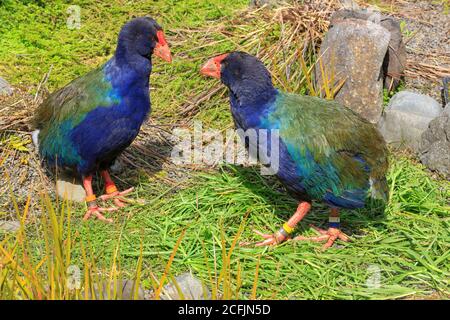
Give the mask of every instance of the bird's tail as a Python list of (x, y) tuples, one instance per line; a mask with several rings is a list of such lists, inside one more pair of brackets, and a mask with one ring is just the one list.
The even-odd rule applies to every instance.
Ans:
[(387, 181), (385, 177), (384, 177), (380, 179), (376, 179), (370, 178), (370, 185), (371, 197), (374, 199), (378, 199), (382, 200), (386, 202), (389, 200), (389, 189)]

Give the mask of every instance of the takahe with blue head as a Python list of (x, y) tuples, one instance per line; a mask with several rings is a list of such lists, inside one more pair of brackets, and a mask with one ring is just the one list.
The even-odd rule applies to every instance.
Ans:
[(82, 176), (88, 210), (83, 219), (88, 219), (91, 215), (109, 223), (113, 220), (103, 217), (102, 212), (117, 210), (117, 208), (102, 208), (97, 205), (96, 198), (92, 188), (92, 176), (98, 170), (105, 181), (106, 194), (100, 197), (102, 200), (113, 199), (116, 206), (123, 207), (126, 200), (123, 196), (131, 192), (132, 188), (119, 193), (107, 170), (120, 153), (131, 144), (136, 137), (143, 122), (150, 112), (149, 79), (152, 68), (152, 55), (156, 55), (166, 61), (171, 62), (171, 54), (162, 29), (155, 20), (149, 17), (134, 18), (124, 25), (119, 33), (117, 46), (114, 56), (102, 66), (74, 80), (66, 86), (50, 95), (38, 108), (34, 121), (37, 130), (33, 132), (33, 140), (39, 148), (40, 156), (46, 160), (49, 165), (74, 169)]
[(309, 96), (304, 96), (282, 92), (273, 86), (270, 74), (261, 61), (255, 57), (243, 52), (233, 52), (212, 58), (201, 69), (202, 74), (220, 79), (228, 87), (232, 114), (236, 127), (244, 130), (253, 129), (279, 130), (279, 168), (276, 174), (287, 190), (299, 200), (298, 208), (292, 217), (273, 235), (256, 232), (265, 239), (255, 245), (260, 246), (273, 245), (289, 239), (294, 229), (310, 210), (312, 200), (324, 202), (330, 207), (329, 227), (326, 231), (315, 227), (321, 236), (309, 238), (297, 235), (293, 240), (309, 240), (326, 242), (324, 248), (331, 247), (337, 238), (347, 242), (349, 237), (340, 230), (339, 209), (353, 209), (365, 207), (367, 195), (385, 200), (388, 196), (388, 188), (385, 176), (388, 166), (386, 145), (381, 135), (373, 125), (351, 110), (336, 102)]

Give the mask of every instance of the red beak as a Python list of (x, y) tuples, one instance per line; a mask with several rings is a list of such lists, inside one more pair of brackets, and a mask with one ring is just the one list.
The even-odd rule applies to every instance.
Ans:
[(172, 59), (171, 53), (169, 47), (162, 30), (158, 30), (160, 31), (157, 31), (157, 38), (158, 40), (153, 52), (154, 55), (159, 57), (165, 61), (171, 63)]
[(206, 76), (210, 76), (219, 79), (221, 78), (221, 64), (222, 60), (226, 58), (229, 54), (224, 54), (217, 56), (208, 60), (203, 66), (200, 70), (200, 73)]

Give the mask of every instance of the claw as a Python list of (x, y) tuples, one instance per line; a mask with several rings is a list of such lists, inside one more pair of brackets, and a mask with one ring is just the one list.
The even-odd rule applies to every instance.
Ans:
[(282, 243), (288, 238), (283, 235), (283, 234), (276, 232), (278, 233), (272, 234), (265, 234), (257, 230), (254, 230), (255, 233), (265, 239), (261, 241), (257, 242), (242, 242), (241, 241), (240, 246), (248, 246), (253, 245), (257, 247), (268, 246), (276, 245)]
[(93, 206), (89, 208), (85, 215), (84, 214), (83, 220), (87, 220), (92, 216), (93, 216), (100, 220), (108, 223), (112, 223), (113, 221), (113, 219), (109, 218), (109, 219), (102, 215), (101, 212), (110, 212), (115, 211), (118, 209), (113, 207), (109, 208), (104, 208), (96, 206)]
[(321, 234), (320, 236), (312, 237), (297, 236), (291, 240), (296, 241), (306, 241), (321, 242), (325, 242), (324, 246), (323, 244), (323, 249), (326, 249), (331, 247), (337, 239), (339, 239), (347, 243), (350, 239), (348, 236), (338, 229), (334, 228), (329, 228), (328, 230), (324, 230), (311, 225), (311, 227), (319, 233)]
[(271, 234), (265, 234), (257, 230), (253, 230), (254, 232), (265, 239), (270, 239), (274, 236)]
[(326, 235), (328, 231), (326, 230), (321, 229), (311, 224), (309, 226), (319, 233), (323, 235)]
[[(122, 197), (132, 192), (135, 189), (132, 187), (121, 192), (117, 191), (107, 194), (103, 194), (105, 195), (100, 196), (100, 199), (104, 201), (118, 197)], [(125, 202), (130, 200), (125, 200), (125, 198), (123, 198), (124, 203)]]
[(104, 201), (112, 199), (114, 203), (117, 207), (122, 208), (126, 206), (126, 204), (133, 203), (141, 203), (141, 200), (134, 200), (128, 199), (124, 196), (130, 193), (135, 189), (133, 187), (120, 192), (116, 191), (111, 193), (105, 194), (99, 197), (102, 201)]

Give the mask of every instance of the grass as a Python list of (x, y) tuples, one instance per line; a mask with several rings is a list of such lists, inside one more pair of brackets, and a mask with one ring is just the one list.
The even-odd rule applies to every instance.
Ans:
[[(81, 222), (85, 206), (66, 203), (35, 190), (30, 198), (9, 191), (9, 184), (1, 181), (1, 194), (10, 194), (9, 207), (0, 208), (0, 218), (13, 217), (24, 222), (16, 235), (0, 233), (0, 298), (88, 298), (93, 288), (105, 280), (113, 283), (119, 278), (138, 279), (144, 288), (153, 290), (155, 299), (162, 290), (162, 285), (177, 275), (190, 270), (211, 289), (213, 298), (324, 299), (384, 299), (430, 297), (449, 297), (450, 254), (449, 211), (450, 186), (448, 182), (431, 177), (424, 168), (409, 157), (401, 154), (392, 155), (388, 178), (391, 190), (391, 199), (383, 212), (374, 204), (363, 210), (342, 212), (343, 228), (354, 240), (323, 252), (317, 243), (286, 243), (275, 248), (238, 247), (238, 241), (258, 240), (251, 229), (274, 232), (295, 209), (296, 204), (274, 179), (260, 176), (257, 169), (228, 166), (209, 168), (184, 168), (175, 180), (170, 166), (163, 165), (151, 171), (143, 170), (159, 159), (127, 153), (139, 167), (117, 176), (122, 186), (136, 185), (135, 196), (147, 200), (145, 205), (133, 205), (112, 216), (116, 222), (109, 226), (95, 221)], [(200, 1), (179, 1), (92, 2), (76, 1), (69, 3), (82, 6), (81, 29), (68, 30), (65, 25), (67, 2), (0, 1), (0, 20), (7, 22), (0, 26), (0, 75), (30, 94), (35, 94), (45, 74), (52, 70), (39, 95), (51, 91), (107, 60), (113, 52), (119, 27), (133, 15), (151, 14), (163, 25), (175, 58), (172, 66), (156, 61), (151, 78), (154, 123), (162, 126), (169, 124), (189, 126), (192, 120), (202, 120), (205, 127), (228, 128), (232, 126), (225, 90), (215, 82), (198, 76), (199, 66), (207, 57), (227, 51), (239, 49), (258, 54), (270, 68), (277, 86), (289, 92), (318, 94), (310, 78), (317, 41), (327, 26), (321, 13), (294, 11), (300, 22), (317, 13), (316, 25), (309, 30), (288, 21), (288, 11), (251, 13), (240, 11), (249, 1)], [(21, 129), (16, 132), (10, 131), (0, 134), (0, 172), (10, 172), (12, 153), (15, 165), (30, 168), (20, 159), (31, 159), (33, 150), (28, 147), (29, 137)], [(295, 232), (314, 235), (309, 223), (324, 226), (328, 210), (316, 202), (311, 213)], [(78, 265), (82, 272), (83, 290), (77, 292), (65, 287), (69, 265)], [(326, 81), (326, 93), (331, 96), (335, 88)], [(303, 38), (310, 30), (319, 30), (313, 38)]]
[[(123, 24), (134, 16), (153, 15), (164, 28), (174, 54), (174, 62), (170, 67), (156, 59), (152, 77), (153, 106), (159, 106), (152, 111), (155, 118), (162, 116), (171, 119), (177, 114), (177, 108), (182, 100), (192, 95), (192, 92), (207, 87), (207, 81), (197, 76), (203, 58), (198, 59), (199, 51), (203, 57), (232, 49), (232, 41), (226, 41), (221, 33), (211, 32), (210, 36), (195, 33), (197, 27), (204, 27), (216, 19), (228, 16), (234, 11), (246, 4), (246, 0), (234, 1), (206, 1), (199, 4), (195, 0), (163, 1), (114, 2), (98, 1), (94, 3), (90, 1), (72, 1), (69, 5), (79, 5), (81, 9), (81, 28), (69, 30), (66, 25), (68, 3), (63, 1), (39, 2), (30, 1), (27, 5), (21, 5), (13, 1), (4, 1), (0, 8), (0, 20), (7, 22), (0, 26), (1, 37), (0, 42), (0, 74), (14, 85), (26, 87), (27, 91), (34, 94), (44, 76), (52, 69), (46, 86), (50, 92), (67, 83), (74, 78), (83, 74), (102, 63), (112, 56), (115, 49), (117, 34)], [(208, 45), (208, 41), (215, 45), (197, 48), (199, 42)]]
[[(257, 240), (251, 229), (274, 232), (296, 207), (296, 203), (284, 193), (278, 191), (280, 186), (259, 176), (255, 168), (224, 167), (217, 173), (198, 174), (193, 180), (191, 186), (145, 205), (127, 208), (124, 213), (114, 214), (115, 223), (111, 225), (96, 223), (82, 223), (77, 209), (62, 221), (70, 221), (70, 229), (73, 246), (70, 250), (70, 263), (83, 266), (84, 253), (78, 241), (89, 244), (91, 256), (99, 270), (109, 270), (117, 258), (115, 254), (120, 242), (120, 274), (133, 279), (138, 261), (142, 257), (141, 279), (144, 287), (153, 288), (152, 275), (176, 274), (190, 270), (217, 292), (227, 293), (220, 284), (220, 270), (227, 270), (231, 279), (228, 286), (234, 297), (245, 299), (253, 295), (255, 269), (259, 268), (256, 298), (306, 299), (387, 299), (430, 294), (448, 295), (450, 244), (448, 212), (449, 208), (447, 201), (450, 191), (431, 179), (422, 169), (406, 157), (394, 161), (389, 176), (392, 197), (383, 217), (375, 206), (357, 212), (343, 212), (343, 229), (352, 236), (353, 241), (323, 252), (316, 243), (286, 243), (274, 249), (260, 249), (235, 246), (237, 234), (243, 233), (238, 239)], [(307, 224), (324, 225), (327, 215), (326, 208), (316, 203), (312, 212), (296, 231), (306, 234), (314, 234)], [(32, 252), (48, 252), (40, 239), (29, 237), (26, 243)], [(374, 267), (381, 272), (380, 288), (367, 287), (367, 282)], [(221, 252), (235, 247), (227, 260)], [(138, 192), (144, 192), (148, 189), (142, 184)], [(36, 234), (27, 227), (30, 236)], [(171, 267), (166, 264), (171, 255)], [(32, 255), (38, 262), (40, 255)]]

